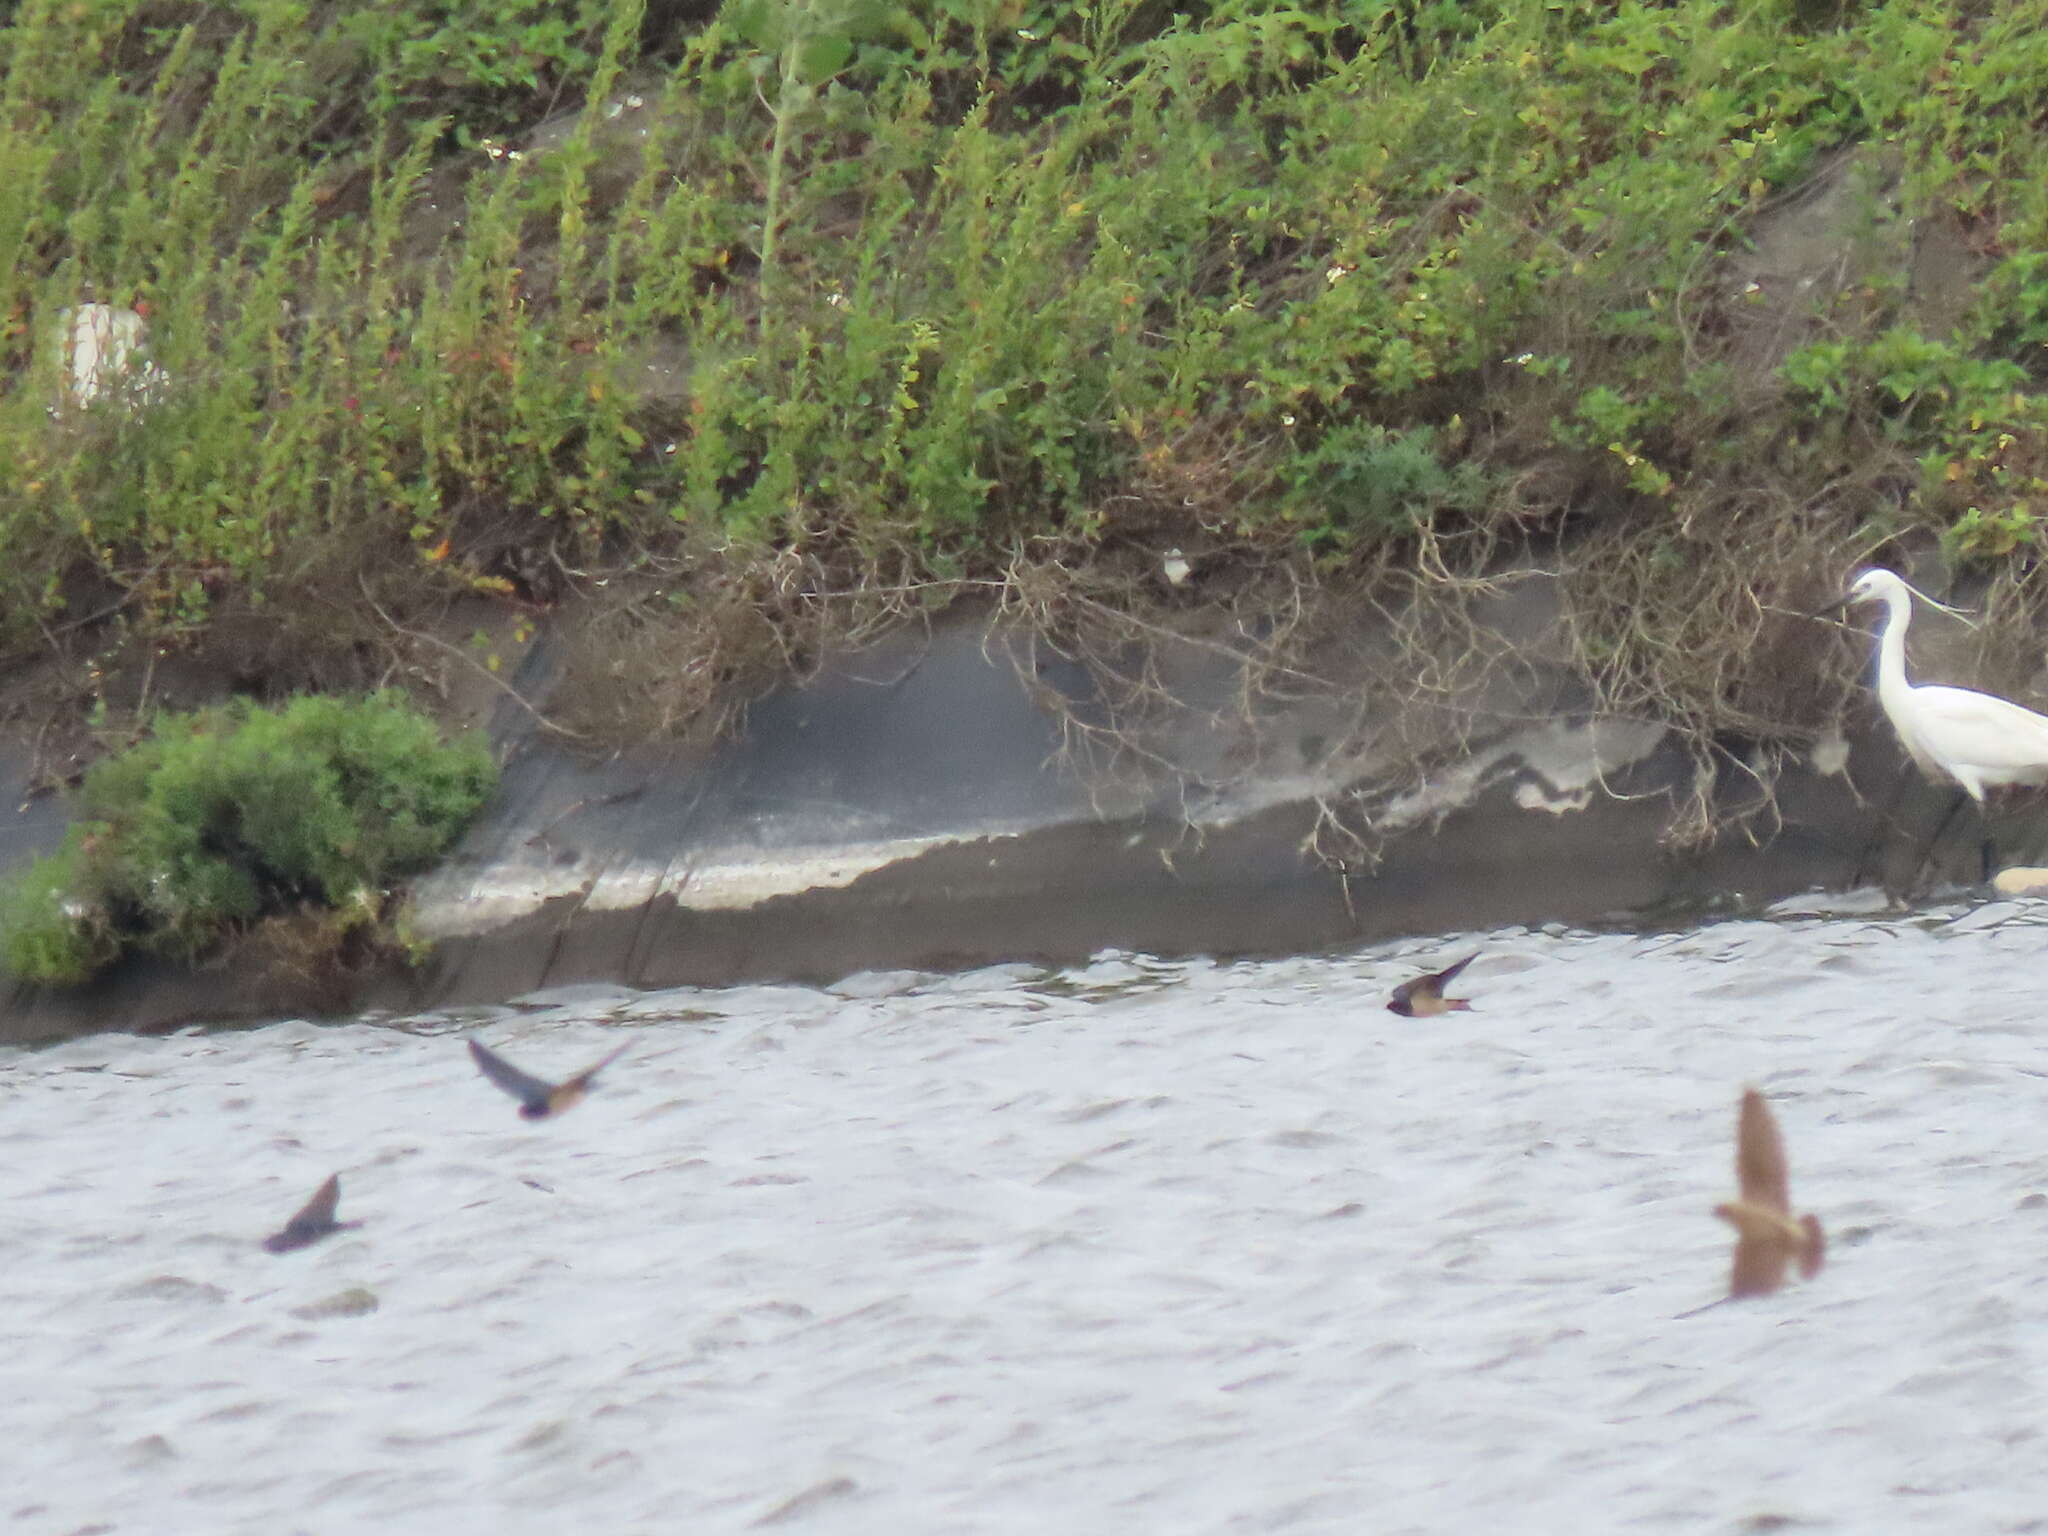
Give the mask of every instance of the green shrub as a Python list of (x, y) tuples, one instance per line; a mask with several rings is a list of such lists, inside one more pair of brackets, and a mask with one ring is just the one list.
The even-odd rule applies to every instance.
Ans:
[(1316, 443), (1297, 452), (1286, 465), (1284, 502), (1305, 525), (1299, 537), (1307, 545), (1344, 547), (1357, 539), (1396, 537), (1410, 533), (1448, 511), (1476, 512), (1491, 489), (1486, 472), (1469, 461), (1447, 468), (1434, 449), (1434, 434), (1426, 427), (1399, 432), (1372, 425), (1346, 423), (1329, 431)]
[(495, 784), (495, 767), (482, 743), (442, 744), (434, 725), (391, 693), (364, 699), (302, 697), (275, 711), (239, 704), (160, 720), (151, 739), (94, 767), (81, 790), (82, 819), (61, 850), (0, 889), (0, 949), (16, 976), (37, 982), (80, 982), (130, 945), (189, 961), (262, 916), (309, 906), (373, 915), (382, 909), (387, 879), (423, 867), (445, 848)]
[(58, 853), (36, 860), (26, 872), (0, 886), (0, 930), (8, 969), (22, 978), (57, 984), (75, 984), (86, 980), (118, 953), (119, 945), (104, 924), (95, 920), (95, 906), (73, 894), (79, 882), (80, 847), (91, 832), (77, 824)]

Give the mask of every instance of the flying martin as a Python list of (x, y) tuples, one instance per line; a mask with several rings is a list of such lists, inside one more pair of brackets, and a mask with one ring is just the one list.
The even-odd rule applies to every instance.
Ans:
[(474, 1060), (487, 1079), (520, 1102), (519, 1115), (528, 1120), (541, 1120), (566, 1111), (585, 1097), (599, 1072), (628, 1048), (622, 1045), (592, 1066), (558, 1084), (530, 1076), (471, 1037), (467, 1043)]

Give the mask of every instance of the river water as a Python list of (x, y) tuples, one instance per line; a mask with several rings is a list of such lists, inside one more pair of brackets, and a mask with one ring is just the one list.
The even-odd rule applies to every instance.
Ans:
[[(1786, 915), (1655, 935), (1520, 930), (1323, 957), (1234, 964), (1107, 955), (1082, 968), (858, 977), (834, 989), (558, 993), (502, 1010), (75, 1042), (0, 1055), (0, 1524), (13, 1533), (494, 1533), (777, 1530), (861, 1533), (1611, 1532), (2048, 1530), (2048, 1053), (2041, 1008), (2048, 907), (2005, 903), (1894, 915)], [(1790, 1146), (1795, 1204), (1822, 1213), (1835, 1246), (1815, 1282), (1685, 1317), (1725, 1286), (1734, 1116), (1745, 1081), (1770, 1094)], [(529, 1124), (471, 1068), (463, 1031), (557, 1076), (631, 1041), (589, 1101), (555, 1123)], [(1381, 1007), (1395, 981), (1475, 947), (1470, 1014), (1404, 1021)], [(258, 1245), (332, 1171), (360, 1228), (280, 1258)]]

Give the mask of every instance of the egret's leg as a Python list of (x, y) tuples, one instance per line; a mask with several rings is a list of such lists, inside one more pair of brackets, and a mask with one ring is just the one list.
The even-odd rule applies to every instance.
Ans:
[(1913, 882), (1916, 887), (1936, 857), (1940, 843), (1957, 815), (1970, 798), (1967, 791), (1957, 788), (1948, 808), (1926, 845), (1925, 852)]
[[(1911, 786), (1918, 778), (1917, 769), (1902, 755), (1898, 761), (1898, 768), (1877, 820), (1879, 830), (1873, 840), (1865, 845), (1850, 879), (1852, 888), (1864, 884), (1867, 875), (1888, 883), (1886, 847), (1888, 831), (1901, 828), (1901, 810)], [(1922, 862), (1910, 875), (1904, 887), (1894, 893), (1887, 883), (1887, 893), (1902, 902), (1909, 896), (1926, 864), (1924, 855)]]
[[(1977, 798), (1980, 826), (1980, 882), (1989, 885), (1997, 870), (1997, 850), (1988, 800)], [(1966, 799), (1975, 799), (1960, 789), (1940, 830), (1945, 831), (1948, 823), (1962, 807)], [(1941, 834), (1939, 830), (1936, 835), (1937, 842)]]

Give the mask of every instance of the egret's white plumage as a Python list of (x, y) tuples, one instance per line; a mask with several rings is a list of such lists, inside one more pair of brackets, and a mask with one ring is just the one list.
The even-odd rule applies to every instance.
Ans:
[(1846, 602), (1883, 601), (1887, 611), (1879, 632), (1877, 689), (1880, 703), (1906, 750), (1923, 772), (1955, 783), (1981, 805), (1987, 790), (2001, 785), (2048, 783), (2048, 717), (1996, 696), (1971, 689), (1941, 685), (1912, 685), (1905, 676), (1904, 642), (1911, 615), (1912, 589), (1892, 571), (1875, 568), (1859, 573), (1848, 594)]

